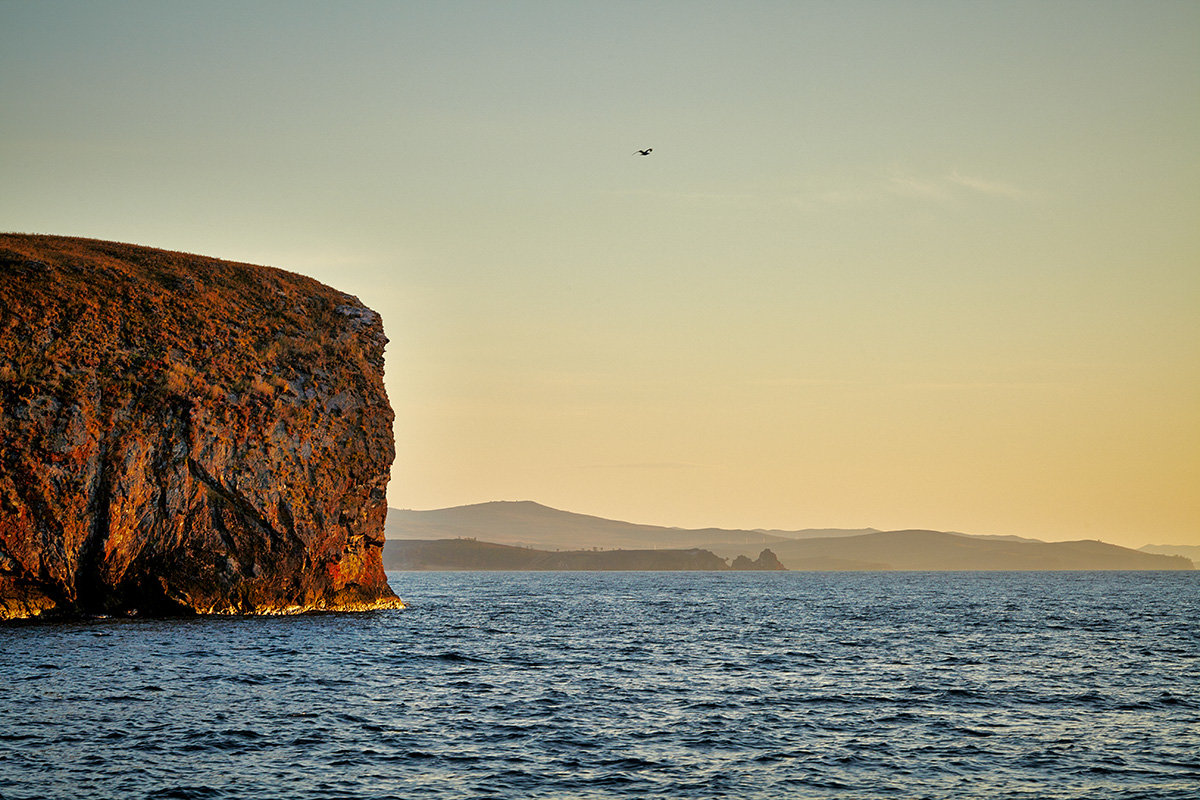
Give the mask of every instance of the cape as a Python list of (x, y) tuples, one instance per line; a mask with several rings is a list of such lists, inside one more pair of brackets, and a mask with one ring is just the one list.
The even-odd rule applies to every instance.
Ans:
[(380, 317), (355, 298), (306, 277), (277, 269), (111, 242), (47, 236), (0, 234), (0, 619), (55, 615), (128, 614), (271, 614), (403, 607), (387, 584), (381, 561), (389, 470), (394, 454), (391, 411), (382, 381), (385, 338)]

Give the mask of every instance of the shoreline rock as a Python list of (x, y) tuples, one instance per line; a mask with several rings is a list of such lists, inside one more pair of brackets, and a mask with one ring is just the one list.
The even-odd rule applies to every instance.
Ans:
[(773, 551), (769, 549), (763, 549), (757, 559), (753, 560), (744, 555), (737, 556), (731, 564), (731, 569), (741, 571), (786, 571), (787, 569), (779, 560)]
[(0, 619), (98, 614), (260, 614), (404, 607), (388, 586), (380, 557), (384, 536), (385, 492), (393, 457), (392, 414), (382, 383), (384, 336), (381, 318), (354, 298), (300, 274), (126, 244), (62, 237), (1, 234), (0, 239)]

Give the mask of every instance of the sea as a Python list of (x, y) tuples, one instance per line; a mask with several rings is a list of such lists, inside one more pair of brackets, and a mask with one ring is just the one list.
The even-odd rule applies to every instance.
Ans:
[(403, 611), (262, 618), (120, 619), (14, 624), (0, 628), (0, 799), (107, 798), (377, 799), (382, 798), (1018, 798), (1022, 799), (1200, 798), (1200, 572), (715, 573), (583, 572), (394, 572), (388, 578), (410, 607)]

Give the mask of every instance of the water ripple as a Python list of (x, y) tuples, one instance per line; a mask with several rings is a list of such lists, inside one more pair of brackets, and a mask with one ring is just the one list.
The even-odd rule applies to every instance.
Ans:
[(406, 612), (262, 619), (99, 620), (84, 624), (24, 625), (0, 629), (0, 797), (9, 800), (40, 798), (568, 798), (1000, 798), (1004, 800), (1080, 800), (1097, 797), (1188, 799), (1200, 795), (1200, 634), (1193, 623), (1200, 608), (1200, 573), (750, 574), (676, 573), (396, 573), (389, 577), (413, 606)]

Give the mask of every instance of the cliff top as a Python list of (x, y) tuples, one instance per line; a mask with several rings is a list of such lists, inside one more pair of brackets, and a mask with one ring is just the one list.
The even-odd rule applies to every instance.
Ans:
[[(169, 393), (243, 396), (247, 391), (303, 393), (299, 376), (335, 374), (346, 358), (363, 358), (346, 336), (313, 341), (306, 330), (343, 330), (377, 339), (367, 358), (381, 369), (384, 340), (378, 316), (353, 297), (304, 276), (277, 269), (122, 243), (44, 235), (0, 234), (0, 340), (18, 341), (24, 346), (0, 348), (0, 387), (38, 386), (69, 397), (73, 380), (103, 364), (142, 386), (159, 382)], [(117, 405), (129, 397), (111, 397)]]

